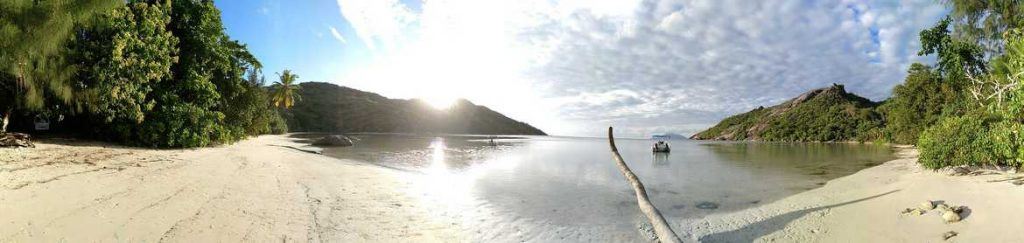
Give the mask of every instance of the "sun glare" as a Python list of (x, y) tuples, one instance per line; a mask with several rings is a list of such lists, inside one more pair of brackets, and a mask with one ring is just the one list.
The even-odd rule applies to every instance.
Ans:
[(422, 97), (421, 99), (432, 107), (439, 110), (446, 110), (454, 105), (456, 99), (451, 97), (439, 96), (435, 96), (431, 97)]

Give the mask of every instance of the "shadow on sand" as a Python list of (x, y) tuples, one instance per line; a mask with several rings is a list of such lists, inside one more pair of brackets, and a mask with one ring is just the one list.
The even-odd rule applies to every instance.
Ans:
[(796, 211), (791, 212), (775, 216), (765, 220), (747, 225), (741, 228), (729, 231), (711, 234), (704, 236), (699, 239), (700, 242), (752, 242), (761, 237), (774, 232), (778, 231), (782, 229), (791, 222), (805, 215), (821, 210), (829, 209), (881, 197), (886, 195), (900, 191), (899, 189), (855, 200), (831, 205), (823, 206)]

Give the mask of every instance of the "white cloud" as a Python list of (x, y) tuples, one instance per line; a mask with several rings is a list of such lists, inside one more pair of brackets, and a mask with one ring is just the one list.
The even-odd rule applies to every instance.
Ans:
[(406, 6), (398, 0), (337, 0), (341, 14), (354, 29), (359, 37), (365, 45), (371, 49), (376, 49), (380, 46), (388, 48), (396, 44), (406, 37), (411, 26), (416, 20), (416, 15)]
[[(554, 134), (597, 135), (604, 126), (614, 125), (631, 136), (643, 136), (652, 132), (692, 133), (726, 116), (783, 101), (806, 90), (844, 82), (848, 90), (875, 100), (886, 98), (894, 85), (902, 81), (909, 63), (931, 59), (915, 56), (919, 46), (917, 32), (934, 24), (947, 11), (933, 0), (856, 0), (822, 1), (776, 0), (755, 1), (741, 0), (550, 1), (544, 0), (434, 0), (424, 2), (420, 13), (415, 13), (396, 0), (367, 1), (339, 0), (342, 12), (364, 43), (405, 47), (417, 54), (401, 53), (391, 56), (408, 64), (378, 67), (380, 74), (400, 70), (419, 73), (378, 85), (365, 84), (375, 91), (413, 98), (432, 86), (463, 88), (456, 94), (493, 107), (515, 118), (524, 119)], [(429, 80), (427, 87), (415, 83)], [(359, 78), (374, 76), (361, 72)], [(552, 107), (545, 111), (535, 107)]]
[(331, 26), (329, 26), (329, 28), (333, 37), (337, 40), (343, 44), (347, 44), (347, 41), (335, 27)]

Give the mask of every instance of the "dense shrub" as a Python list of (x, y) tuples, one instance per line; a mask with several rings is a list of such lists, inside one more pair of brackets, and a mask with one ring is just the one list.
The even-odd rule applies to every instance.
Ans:
[(938, 122), (947, 113), (953, 113), (953, 107), (956, 102), (959, 93), (953, 84), (943, 81), (942, 77), (928, 66), (918, 63), (913, 63), (910, 68), (904, 83), (896, 86), (893, 90), (893, 96), (879, 107), (879, 111), (885, 114), (885, 122), (884, 137), (889, 141), (900, 144), (912, 144), (916, 143), (921, 132), (930, 126)]
[[(107, 13), (79, 31), (71, 48), (72, 57), (80, 67), (76, 75), (80, 81), (75, 88), (80, 97), (76, 105), (83, 107), (76, 115), (94, 124), (80, 129), (90, 129), (94, 135), (136, 145), (155, 147), (196, 147), (234, 142), (249, 136), (268, 133), (284, 133), (287, 129), (275, 108), (271, 106), (267, 90), (257, 78), (261, 65), (243, 44), (230, 39), (224, 32), (219, 12), (211, 1), (176, 0), (150, 4), (146, 1), (132, 1)], [(251, 79), (244, 79), (244, 74), (250, 74)]]
[(1002, 158), (996, 153), (998, 141), (990, 132), (988, 128), (991, 118), (974, 114), (964, 116), (945, 118), (935, 125), (925, 130), (921, 135), (918, 143), (921, 153), (918, 162), (928, 168), (939, 168), (949, 166), (995, 164), (999, 164)]
[(274, 110), (273, 112), (268, 114), (267, 116), (269, 120), (270, 134), (281, 134), (289, 132), (289, 128), (286, 121), (283, 117), (278, 111)]
[(998, 162), (1003, 165), (1007, 165), (1017, 167), (1021, 167), (1024, 159), (1024, 125), (1019, 122), (1003, 120), (990, 126), (989, 136), (993, 142), (992, 152), (999, 160)]

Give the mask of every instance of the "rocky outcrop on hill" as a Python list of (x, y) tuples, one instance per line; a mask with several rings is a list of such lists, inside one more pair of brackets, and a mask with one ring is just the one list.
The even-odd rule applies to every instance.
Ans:
[(760, 107), (745, 113), (726, 118), (718, 124), (706, 130), (691, 136), (691, 139), (710, 140), (743, 140), (766, 141), (839, 141), (862, 140), (870, 136), (882, 127), (882, 117), (873, 109), (877, 104), (867, 99), (845, 91), (844, 86), (836, 84), (829, 87), (809, 91), (785, 102), (768, 108)]

